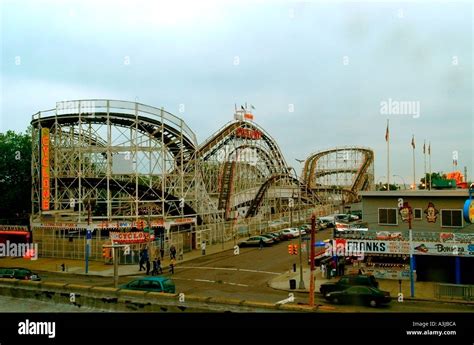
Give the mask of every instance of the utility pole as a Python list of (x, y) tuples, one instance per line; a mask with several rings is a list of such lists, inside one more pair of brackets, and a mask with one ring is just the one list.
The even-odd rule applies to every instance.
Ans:
[(124, 248), (128, 246), (126, 245), (121, 245), (114, 244), (110, 245), (104, 245), (103, 248), (112, 248), (113, 259), (114, 273), (114, 287), (117, 288), (118, 288), (118, 277), (119, 279), (118, 272), (118, 252), (119, 248)]
[(310, 254), (311, 252), (310, 259), (310, 278), (309, 299), (309, 303), (310, 307), (314, 307), (315, 280), (314, 278), (315, 262), (314, 264), (315, 250), (314, 246), (315, 240), (316, 222), (316, 218), (314, 214), (312, 214), (311, 221), (311, 229)]

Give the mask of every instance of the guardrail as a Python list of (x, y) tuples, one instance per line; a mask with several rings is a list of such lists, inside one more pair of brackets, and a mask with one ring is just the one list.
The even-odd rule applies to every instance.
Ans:
[(474, 285), (447, 284), (435, 284), (435, 297), (438, 299), (444, 299), (442, 298), (451, 299), (459, 299), (469, 301), (474, 301)]
[(24, 299), (32, 299), (56, 303), (73, 305), (79, 308), (84, 307), (114, 312), (136, 311), (141, 312), (171, 312), (175, 313), (186, 312), (313, 312), (318, 311), (318, 307), (311, 307), (303, 305), (289, 304), (277, 304), (217, 297), (205, 297), (189, 295), (139, 291), (135, 290), (127, 290), (114, 288), (49, 282), (25, 281), (0, 278), (0, 295)]

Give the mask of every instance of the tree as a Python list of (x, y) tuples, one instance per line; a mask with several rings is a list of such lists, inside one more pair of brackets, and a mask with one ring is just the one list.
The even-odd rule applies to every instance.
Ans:
[(0, 220), (1, 223), (16, 224), (28, 224), (28, 216), (31, 211), (31, 148), (32, 144), (31, 139), (31, 130), (27, 130), (24, 134), (11, 131), (4, 133), (0, 133)]
[[(418, 187), (420, 189), (425, 189), (425, 181), (427, 181), (429, 185), (430, 181), (430, 174), (428, 173), (426, 173), (425, 177), (424, 177), (420, 179), (420, 183)], [(434, 172), (432, 173), (431, 174), (431, 181), (436, 180), (442, 180), (446, 178), (446, 175), (439, 172), (438, 173)]]

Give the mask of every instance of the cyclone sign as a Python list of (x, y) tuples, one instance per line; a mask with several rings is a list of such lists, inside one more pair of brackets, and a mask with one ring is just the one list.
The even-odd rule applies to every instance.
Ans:
[(109, 232), (110, 240), (114, 243), (127, 244), (140, 243), (144, 243), (150, 241), (150, 237), (148, 233), (142, 232)]
[(45, 211), (49, 210), (50, 202), (50, 137), (49, 128), (42, 128), (40, 138), (40, 151), (41, 173), (41, 210)]

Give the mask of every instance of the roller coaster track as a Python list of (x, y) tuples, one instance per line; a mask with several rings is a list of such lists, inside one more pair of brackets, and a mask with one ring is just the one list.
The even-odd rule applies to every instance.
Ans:
[(314, 202), (314, 201), (319, 202), (318, 197), (314, 193), (298, 180), (292, 176), (284, 174), (280, 174), (272, 176), (263, 183), (260, 187), (255, 197), (250, 204), (250, 206), (247, 211), (245, 218), (253, 217), (258, 213), (258, 209), (266, 193), (273, 183), (283, 179), (288, 179), (295, 183), (299, 186), (300, 192), (304, 192), (307, 194), (302, 196), (302, 200), (307, 199), (307, 201)]
[[(144, 200), (158, 200), (163, 197), (165, 201), (164, 205), (165, 207), (165, 211), (178, 216), (181, 214), (172, 210), (179, 210), (179, 200), (174, 196), (158, 189), (154, 189), (142, 184), (138, 184), (138, 191)], [(117, 192), (124, 191), (130, 194), (136, 193), (136, 186), (135, 181), (118, 181), (111, 179), (109, 181), (109, 188)], [(103, 189), (107, 189), (107, 180), (104, 176), (103, 178), (81, 178), (81, 186), (84, 187)], [(70, 188), (75, 188), (79, 187), (79, 178), (64, 177), (62, 178), (58, 178), (58, 182), (64, 186)], [(195, 210), (185, 202), (183, 210), (183, 215), (197, 215), (197, 220), (198, 224), (202, 224), (202, 220), (200, 216), (196, 214)]]
[[(181, 160), (180, 152), (183, 152), (183, 161), (190, 160), (195, 153), (197, 145), (194, 134), (189, 130), (188, 133), (184, 133), (179, 126), (180, 119), (162, 110), (156, 108), (134, 103), (138, 106), (142, 106), (147, 111), (128, 108), (98, 107), (99, 110), (90, 115), (73, 112), (66, 114), (54, 114), (54, 110), (40, 113), (34, 116), (31, 124), (35, 127), (51, 128), (55, 125), (71, 125), (79, 123), (104, 124), (109, 122), (116, 126), (127, 128), (136, 128), (140, 131), (164, 143), (171, 153), (175, 158), (177, 164), (180, 164)], [(154, 119), (148, 116), (138, 115), (139, 114), (154, 115)], [(52, 114), (42, 118), (41, 113)]]
[[(310, 189), (318, 193), (323, 192), (330, 192), (347, 194), (349, 197), (349, 201), (355, 201), (358, 197), (358, 191), (369, 189), (369, 180), (368, 175), (370, 166), (373, 164), (374, 157), (373, 152), (371, 149), (360, 147), (344, 147), (342, 148), (335, 148), (318, 152), (309, 156), (306, 160), (305, 163), (302, 176), (304, 184)], [(335, 169), (325, 169), (317, 170), (318, 162), (322, 157), (340, 151), (357, 151), (362, 153), (364, 158), (363, 162), (359, 167)], [(317, 177), (334, 174), (338, 174), (341, 173), (355, 173), (356, 175), (350, 188), (334, 187), (313, 184)]]
[[(235, 130), (240, 127), (255, 130), (261, 132), (261, 139), (268, 145), (269, 149), (275, 157), (275, 160), (269, 159), (270, 156), (266, 152), (265, 154), (267, 158), (267, 167), (269, 171), (279, 171), (286, 174), (288, 171), (284, 158), (276, 142), (261, 128), (250, 122), (244, 121), (234, 121), (227, 124), (213, 135), (201, 145), (199, 146), (198, 151), (200, 157), (205, 161), (230, 141), (235, 138)], [(251, 147), (251, 145), (243, 145), (242, 148)], [(263, 150), (259, 150), (259, 153), (262, 154)]]

